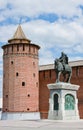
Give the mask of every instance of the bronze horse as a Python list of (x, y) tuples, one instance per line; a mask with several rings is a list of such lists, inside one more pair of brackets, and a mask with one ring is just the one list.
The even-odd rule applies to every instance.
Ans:
[(62, 72), (64, 79), (63, 77), (63, 82), (67, 82), (70, 83), (70, 81), (72, 73), (72, 68), (67, 64), (66, 63), (63, 68), (63, 64), (58, 60), (60, 59), (56, 59), (54, 65), (54, 66), (56, 73), (56, 82), (60, 82), (60, 76)]

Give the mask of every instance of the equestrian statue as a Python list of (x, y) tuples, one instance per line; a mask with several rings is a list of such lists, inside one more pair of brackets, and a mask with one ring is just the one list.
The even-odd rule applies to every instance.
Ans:
[(72, 73), (72, 69), (68, 64), (68, 56), (63, 52), (61, 52), (61, 57), (59, 59), (55, 59), (54, 66), (56, 73), (56, 83), (60, 82), (60, 76), (62, 73), (63, 77), (63, 81), (61, 82), (65, 82), (70, 83), (70, 81)]

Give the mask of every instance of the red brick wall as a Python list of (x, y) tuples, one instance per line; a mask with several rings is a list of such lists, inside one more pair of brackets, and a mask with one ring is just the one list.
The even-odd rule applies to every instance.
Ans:
[[(49, 91), (47, 87), (47, 84), (52, 83), (54, 83), (56, 80), (55, 71), (53, 70), (42, 70), (44, 71), (40, 71), (39, 74), (39, 85), (40, 83), (39, 93), (40, 97), (39, 95), (39, 108), (41, 113), (41, 117), (43, 118), (47, 118), (48, 114), (49, 104)], [(75, 84), (80, 85), (80, 89), (79, 89), (77, 94), (78, 98), (78, 101), (80, 118), (83, 118), (83, 66), (79, 66), (77, 67), (73, 67), (72, 70), (72, 74), (71, 83)]]
[(55, 71), (53, 70), (48, 70), (44, 71), (40, 71), (39, 74), (39, 87), (40, 85), (39, 90), (39, 107), (41, 114), (41, 118), (47, 118), (48, 114), (49, 104), (49, 89), (47, 88), (47, 84), (52, 83), (56, 82), (55, 81)]
[(80, 85), (80, 87), (77, 94), (79, 95), (77, 95), (78, 97), (78, 104), (80, 117), (81, 118), (83, 119), (83, 66), (77, 66), (79, 67), (74, 67), (73, 69), (73, 73), (71, 81), (74, 85), (75, 84)]
[(3, 72), (4, 70), (3, 77), (3, 111), (16, 112), (21, 112), (34, 111), (39, 111), (39, 82), (38, 65), (38, 46), (31, 44), (23, 44), (19, 43), (21, 44), (13, 44), (5, 45), (3, 48), (4, 52), (3, 61)]

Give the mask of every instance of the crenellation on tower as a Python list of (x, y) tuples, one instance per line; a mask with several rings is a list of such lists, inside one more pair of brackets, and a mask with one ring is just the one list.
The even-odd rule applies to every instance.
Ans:
[(3, 52), (3, 56), (8, 54), (12, 55), (13, 54), (17, 54), (21, 53), (24, 54), (22, 53), (27, 54), (33, 54), (37, 56), (38, 56), (38, 51), (40, 47), (37, 45), (33, 44), (29, 44), (23, 43), (25, 44), (22, 43), (20, 44), (8, 44), (7, 46), (7, 44), (2, 47), (4, 51)]

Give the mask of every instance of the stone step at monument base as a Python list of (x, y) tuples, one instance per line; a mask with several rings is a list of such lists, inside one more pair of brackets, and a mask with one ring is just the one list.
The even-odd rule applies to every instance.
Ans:
[(70, 110), (72, 111), (68, 111), (66, 112), (65, 110), (65, 112), (62, 116), (59, 111), (53, 111), (55, 112), (51, 111), (50, 111), (48, 115), (48, 119), (55, 120), (79, 120), (80, 119), (79, 115), (77, 115), (76, 116), (75, 111), (74, 111)]
[(0, 119), (5, 120), (36, 120), (40, 119), (40, 113), (38, 112), (15, 112), (17, 113), (9, 112), (3, 112), (2, 114), (2, 118)]

